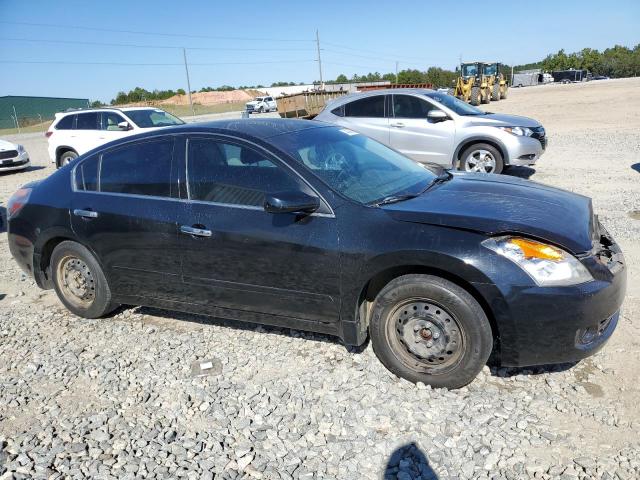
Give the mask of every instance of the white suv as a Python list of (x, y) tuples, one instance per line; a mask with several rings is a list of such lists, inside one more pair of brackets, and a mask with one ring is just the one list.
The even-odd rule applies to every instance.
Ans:
[(45, 134), (48, 139), (48, 151), (51, 160), (58, 168), (68, 163), (80, 155), (108, 142), (132, 135), (160, 128), (184, 124), (182, 120), (160, 109), (144, 107), (129, 107), (127, 108), (102, 108), (70, 111), (57, 113), (53, 122)]

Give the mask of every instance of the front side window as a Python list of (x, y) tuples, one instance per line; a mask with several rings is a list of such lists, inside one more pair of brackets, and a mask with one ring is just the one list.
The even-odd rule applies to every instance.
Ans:
[(76, 130), (95, 130), (99, 129), (99, 116), (98, 112), (89, 112), (85, 113), (77, 114)]
[(273, 162), (264, 154), (255, 149), (240, 145), (207, 138), (192, 138), (188, 140), (187, 175), (189, 198), (195, 200), (226, 204), (259, 207), (264, 205), (265, 194), (296, 190), (300, 190), (299, 184), (292, 174)]
[(148, 128), (172, 126), (185, 124), (182, 120), (174, 116), (169, 113), (159, 109), (141, 109), (139, 110), (127, 110), (125, 113), (133, 122), (136, 125), (140, 128)]
[(70, 130), (74, 128), (74, 126), (76, 115), (68, 115), (64, 117), (56, 124), (55, 128), (58, 130)]
[(166, 197), (170, 196), (170, 184), (173, 142), (170, 137), (156, 140), (130, 144), (104, 153), (101, 161), (99, 190), (103, 192)]
[(393, 110), (395, 118), (418, 119), (426, 119), (429, 111), (434, 108), (431, 104), (426, 101), (416, 97), (408, 95), (393, 95)]
[(361, 117), (384, 118), (384, 95), (373, 96), (364, 98), (348, 103), (344, 106), (345, 110), (345, 117)]
[(120, 115), (114, 112), (102, 112), (102, 116), (101, 129), (109, 131), (122, 131), (118, 125), (118, 124), (126, 120)]
[(297, 161), (331, 188), (343, 195), (359, 203), (371, 204), (390, 196), (418, 193), (436, 178), (436, 174), (397, 152), (374, 140), (347, 129), (334, 127), (317, 127), (271, 137), (270, 141)]

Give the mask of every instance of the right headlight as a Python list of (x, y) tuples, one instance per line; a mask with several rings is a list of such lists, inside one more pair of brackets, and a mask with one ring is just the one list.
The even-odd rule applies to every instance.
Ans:
[(533, 135), (534, 132), (530, 128), (517, 126), (512, 126), (514, 127), (496, 127), (511, 134), (517, 136), (525, 136), (529, 137)]
[(581, 262), (569, 253), (557, 247), (522, 237), (498, 237), (488, 239), (482, 242), (482, 245), (509, 259), (523, 269), (534, 281), (539, 286), (563, 286), (574, 285), (587, 282), (594, 279)]

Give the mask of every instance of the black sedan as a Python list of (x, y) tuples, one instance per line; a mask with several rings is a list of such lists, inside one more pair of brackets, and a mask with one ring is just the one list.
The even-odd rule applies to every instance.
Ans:
[(340, 337), (346, 345), (362, 345), (369, 335), (375, 352), (384, 365), (402, 378), (439, 387), (457, 388), (471, 382), (491, 355), (503, 366), (519, 366), (574, 361), (595, 353), (614, 332), (625, 293), (626, 275), (623, 253), (592, 212), (591, 199), (532, 182), (501, 176), (455, 173), (417, 164), (371, 139), (344, 128), (309, 121), (266, 119), (218, 122), (169, 128), (110, 143), (88, 153), (38, 183), (28, 184), (16, 192), (8, 204), (9, 245), (15, 260), (44, 288), (54, 288), (63, 304), (76, 315), (91, 318), (106, 316), (121, 304), (146, 305), (325, 333)]

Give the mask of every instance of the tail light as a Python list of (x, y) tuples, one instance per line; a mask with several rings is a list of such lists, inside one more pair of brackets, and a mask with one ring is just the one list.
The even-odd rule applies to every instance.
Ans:
[(54, 131), (49, 131), (45, 132), (45, 137), (49, 138), (50, 137), (52, 136), (53, 132)]
[(33, 188), (23, 187), (18, 190), (12, 195), (8, 201), (7, 206), (7, 217), (8, 219), (17, 214), (24, 206), (28, 201)]

